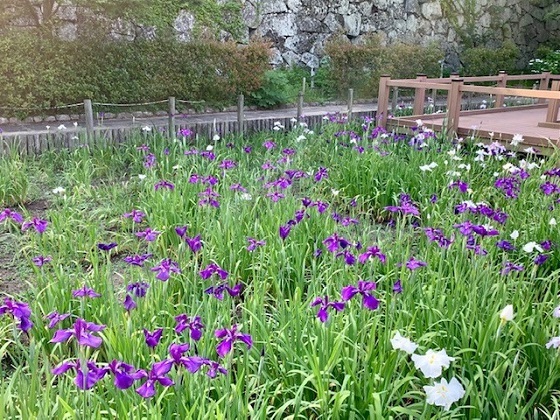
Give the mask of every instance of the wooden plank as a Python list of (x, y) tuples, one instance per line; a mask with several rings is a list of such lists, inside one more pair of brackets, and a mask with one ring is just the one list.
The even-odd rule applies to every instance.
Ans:
[(412, 88), (416, 89), (417, 88), (433, 89), (444, 90), (450, 90), (450, 84), (435, 83), (429, 82), (431, 81), (422, 82), (407, 80), (399, 81), (393, 80), (387, 81), (387, 86), (391, 87)]
[(461, 88), (462, 92), (466, 92), (483, 93), (492, 95), (496, 95), (500, 94), (510, 96), (514, 96), (532, 98), (560, 99), (560, 92), (535, 90), (531, 89), (513, 88), (488, 87), (468, 85), (463, 85)]
[[(546, 118), (546, 123), (554, 123), (558, 121), (558, 111), (560, 107), (560, 95), (559, 98), (550, 100), (549, 101)], [(553, 80), (551, 90), (560, 94), (560, 80)]]

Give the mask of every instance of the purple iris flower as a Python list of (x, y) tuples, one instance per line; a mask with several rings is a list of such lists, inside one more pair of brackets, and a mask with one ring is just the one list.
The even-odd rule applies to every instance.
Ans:
[(354, 296), (358, 294), (362, 296), (362, 300), (363, 306), (370, 310), (376, 310), (379, 305), (379, 300), (373, 295), (372, 291), (376, 289), (376, 282), (371, 282), (359, 280), (357, 286), (349, 285), (343, 288), (341, 292), (341, 296), (343, 301), (347, 301), (351, 300)]
[(148, 330), (144, 327), (143, 332), (145, 337), (145, 341), (148, 346), (149, 347), (153, 349), (154, 348), (158, 345), (161, 339), (163, 331), (163, 328), (159, 328), (154, 331), (153, 333)]
[(145, 156), (144, 163), (144, 167), (149, 168), (151, 168), (155, 166), (156, 162), (156, 157), (154, 154), (150, 153), (149, 154)]
[(144, 230), (145, 231), (136, 232), (135, 235), (139, 238), (143, 239), (148, 242), (152, 242), (156, 240), (157, 238), (161, 233), (161, 232), (153, 230), (149, 227)]
[(116, 388), (123, 390), (130, 388), (136, 380), (138, 380), (144, 377), (140, 370), (138, 370), (131, 365), (125, 363), (117, 360), (113, 360), (108, 366), (109, 370), (110, 370), (114, 377), (114, 384)]
[(226, 170), (234, 168), (237, 166), (237, 163), (231, 160), (226, 159), (224, 160), (223, 160), (219, 166), (219, 168)]
[(315, 173), (314, 178), (316, 182), (320, 182), (323, 179), (328, 178), (328, 172), (327, 168), (321, 167), (319, 167), (318, 171)]
[(228, 370), (223, 367), (217, 362), (204, 358), (197, 356), (193, 356), (191, 357), (187, 357), (183, 362), (183, 364), (188, 371), (193, 374), (197, 372), (204, 366), (208, 366), (207, 376), (211, 378), (215, 378), (219, 372), (220, 373), (226, 375)]
[(188, 229), (188, 226), (186, 225), (182, 226), (179, 226), (175, 227), (175, 231), (180, 238), (183, 238), (185, 235)]
[(43, 219), (40, 219), (36, 217), (34, 217), (31, 221), (25, 222), (22, 225), (22, 231), (25, 231), (32, 227), (36, 230), (36, 232), (40, 234), (44, 233), (48, 225), (48, 221)]
[(28, 304), (24, 302), (19, 302), (8, 298), (4, 298), (4, 304), (0, 306), (0, 315), (9, 314), (13, 317), (19, 321), (18, 328), (22, 331), (26, 333), (33, 327), (33, 323), (30, 319), (31, 311)]
[(459, 224), (454, 224), (453, 226), (454, 228), (458, 228), (460, 233), (465, 236), (469, 236), (472, 235), (473, 229), (474, 226), (472, 222), (468, 220), (465, 221)]
[(318, 310), (317, 316), (321, 322), (325, 323), (328, 319), (328, 308), (332, 308), (339, 312), (343, 310), (345, 306), (345, 302), (335, 302), (337, 301), (330, 302), (328, 296), (318, 297), (311, 303), (311, 307), (315, 306), (320, 305), (319, 312)]
[(150, 147), (148, 145), (142, 144), (144, 145), (138, 146), (137, 145), (136, 150), (145, 152), (149, 152), (150, 151)]
[(247, 346), (248, 349), (251, 349), (253, 344), (252, 337), (248, 334), (244, 334), (238, 331), (238, 325), (233, 325), (231, 329), (219, 329), (215, 331), (215, 337), (222, 341), (217, 345), (216, 349), (219, 357), (225, 357), (232, 349), (233, 343), (238, 340), (244, 342)]
[(85, 284), (82, 288), (75, 290), (72, 291), (72, 296), (75, 297), (82, 297), (97, 298), (101, 297), (101, 295), (91, 288), (87, 287)]
[(100, 325), (78, 318), (75, 322), (73, 328), (58, 330), (50, 341), (52, 343), (58, 343), (67, 341), (74, 337), (77, 341), (79, 345), (97, 348), (102, 344), (102, 339), (92, 334), (106, 329), (106, 325)]
[(273, 141), (269, 140), (268, 140), (263, 143), (263, 147), (264, 147), (268, 150), (270, 150), (276, 147), (276, 145)]
[(281, 199), (285, 198), (285, 195), (279, 192), (275, 191), (274, 192), (268, 193), (267, 196), (269, 198), (274, 202), (278, 202)]
[(380, 248), (376, 247), (378, 246), (374, 246), (372, 247), (368, 247), (366, 251), (366, 252), (363, 253), (359, 255), (358, 260), (361, 264), (365, 264), (370, 258), (374, 258), (377, 257), (380, 261), (381, 263), (385, 264), (386, 262), (386, 255), (381, 252)]
[(193, 237), (185, 236), (185, 241), (193, 253), (197, 253), (201, 250), (203, 246), (203, 242), (201, 240), (201, 236), (200, 234)]
[(109, 251), (117, 246), (117, 244), (116, 242), (113, 242), (109, 243), (98, 243), (97, 246), (101, 251)]
[(11, 218), (14, 222), (21, 224), (25, 221), (24, 220), (23, 216), (19, 213), (12, 210), (8, 208), (7, 208), (0, 212), (0, 223), (5, 221), (6, 220)]
[(176, 324), (175, 332), (179, 334), (183, 331), (187, 329), (190, 331), (190, 336), (194, 341), (198, 341), (202, 336), (202, 329), (204, 329), (204, 325), (202, 324), (200, 316), (189, 317), (185, 314), (181, 314), (175, 317)]
[(172, 273), (181, 273), (181, 269), (179, 267), (177, 263), (168, 258), (161, 260), (160, 264), (156, 266), (151, 268), (151, 271), (157, 272), (156, 279), (163, 281), (167, 281), (170, 277)]
[(224, 294), (225, 291), (232, 297), (238, 296), (242, 289), (242, 284), (238, 283), (232, 289), (229, 285), (225, 283), (221, 283), (221, 284), (207, 288), (204, 292), (212, 295), (219, 300), (223, 300)]
[(144, 398), (152, 398), (155, 394), (155, 384), (158, 383), (166, 388), (174, 385), (173, 380), (165, 375), (167, 375), (173, 366), (173, 361), (166, 359), (162, 361), (154, 363), (151, 370), (147, 372), (143, 370), (139, 370), (139, 376), (148, 380), (140, 387), (136, 389), (137, 393)]
[(220, 205), (217, 199), (221, 195), (216, 192), (210, 187), (208, 187), (208, 188), (198, 194), (201, 198), (198, 203), (200, 206), (205, 205), (209, 205), (218, 209)]
[(51, 371), (53, 375), (61, 375), (70, 370), (76, 370), (77, 374), (74, 382), (77, 387), (82, 390), (89, 390), (109, 372), (109, 368), (101, 368), (93, 361), (86, 361), (85, 366), (81, 365), (81, 361), (78, 360), (74, 361), (65, 361)]
[(385, 210), (395, 213), (400, 213), (404, 215), (408, 215), (409, 214), (415, 216), (420, 216), (420, 212), (418, 208), (412, 201), (411, 197), (407, 194), (401, 193), (399, 197), (399, 206), (385, 206)]
[(319, 214), (323, 214), (328, 208), (329, 207), (329, 203), (317, 200), (315, 203), (311, 204), (316, 207)]
[(246, 193), (247, 191), (247, 189), (242, 186), (243, 185), (236, 183), (238, 184), (233, 184), (230, 186), (230, 190), (233, 191), (242, 192)]
[(543, 249), (544, 250), (548, 251), (552, 248), (553, 244), (551, 240), (546, 240), (540, 243), (540, 244)]
[(178, 136), (187, 137), (191, 137), (189, 136), (193, 135), (193, 131), (192, 130), (188, 128), (185, 128), (178, 131)]
[(266, 241), (264, 240), (255, 240), (257, 239), (251, 237), (247, 237), (247, 240), (249, 244), (247, 246), (247, 251), (251, 252), (255, 250), (258, 247), (266, 245)]
[(427, 266), (427, 263), (423, 261), (415, 259), (416, 258), (412, 257), (406, 262), (406, 268), (407, 268), (412, 271), (422, 267)]
[(127, 294), (125, 299), (123, 303), (123, 305), (126, 311), (129, 312), (136, 308), (137, 306), (136, 302), (134, 301), (130, 294)]
[(549, 255), (544, 254), (540, 254), (535, 257), (534, 262), (535, 265), (541, 265), (548, 260), (549, 256)]
[(458, 180), (449, 184), (448, 188), (451, 189), (455, 187), (458, 188), (461, 193), (463, 193), (467, 192), (468, 188), (468, 184), (466, 182), (459, 180)]
[(340, 252), (337, 254), (337, 257), (343, 256), (347, 265), (354, 265), (356, 261), (356, 257), (349, 250), (345, 250)]
[(302, 205), (307, 208), (308, 207), (312, 205), (313, 203), (311, 199), (307, 197), (304, 197), (302, 200)]
[(168, 181), (164, 180), (159, 180), (154, 186), (154, 190), (156, 191), (160, 189), (165, 189), (174, 190), (175, 188), (174, 184)]
[(392, 289), (393, 293), (398, 294), (402, 293), (403, 290), (401, 281), (399, 278), (394, 284)]
[(515, 246), (508, 241), (506, 240), (499, 240), (496, 244), (497, 247), (507, 252), (513, 251), (516, 249)]
[(168, 350), (171, 357), (170, 360), (177, 366), (185, 366), (185, 359), (186, 359), (183, 355), (190, 349), (190, 345), (188, 343), (178, 344), (174, 343), (170, 345)]
[(133, 265), (143, 267), (146, 260), (150, 258), (153, 254), (149, 253), (146, 253), (146, 254), (127, 256), (123, 259), (123, 261), (131, 265)]
[(243, 149), (244, 152), (248, 154), (250, 154), (252, 151), (252, 147), (250, 146), (245, 146)]
[(272, 170), (276, 169), (274, 165), (271, 162), (267, 161), (260, 167), (264, 170)]
[(287, 225), (281, 225), (279, 228), (279, 234), (281, 239), (284, 240), (285, 240), (290, 233), (291, 229), (292, 226), (289, 224), (285, 224)]
[(453, 242), (454, 238), (445, 238), (443, 230), (427, 227), (424, 231), (429, 240), (433, 242), (437, 242), (441, 248), (448, 248)]
[(506, 275), (512, 271), (523, 271), (525, 267), (521, 264), (516, 265), (515, 263), (509, 261), (505, 261), (503, 265), (504, 267), (501, 272), (502, 275)]
[(436, 194), (432, 194), (430, 198), (430, 202), (432, 203), (436, 203), (438, 199), (438, 196)]
[(132, 218), (133, 222), (136, 223), (142, 223), (143, 220), (146, 215), (146, 214), (139, 210), (133, 209), (132, 212), (123, 214), (123, 217), (128, 218)]
[(127, 285), (127, 292), (131, 292), (134, 296), (139, 297), (145, 297), (147, 292), (148, 287), (149, 289), (149, 284), (145, 282), (134, 282), (136, 283), (131, 283)]
[(37, 267), (41, 267), (46, 264), (53, 260), (51, 256), (44, 256), (40, 255), (38, 256), (33, 258), (32, 260), (35, 266), (36, 265)]
[(348, 247), (351, 243), (347, 240), (339, 235), (335, 232), (324, 240), (323, 243), (328, 251), (332, 253), (336, 252), (340, 249), (344, 249)]
[(547, 195), (551, 195), (560, 192), (560, 187), (557, 185), (548, 181), (547, 182), (541, 185), (540, 188), (546, 196)]
[(44, 318), (49, 320), (48, 328), (51, 329), (55, 327), (59, 323), (70, 316), (70, 313), (60, 314), (56, 311), (54, 311), (50, 313)]
[(482, 237), (489, 236), (495, 236), (499, 235), (499, 231), (490, 226), (482, 225), (472, 225), (472, 228), (474, 232)]
[(215, 263), (210, 263), (202, 270), (199, 273), (202, 279), (206, 280), (210, 278), (213, 274), (216, 274), (223, 280), (227, 279), (228, 275), (229, 275), (227, 271), (223, 270), (220, 266)]

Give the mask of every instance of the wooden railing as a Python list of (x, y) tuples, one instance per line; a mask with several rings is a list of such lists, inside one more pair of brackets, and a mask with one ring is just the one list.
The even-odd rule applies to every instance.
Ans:
[[(389, 115), (389, 99), (391, 88), (403, 88), (414, 89), (414, 95), (413, 116), (420, 116), (424, 114), (425, 97), (428, 90), (439, 91), (447, 91), (447, 134), (456, 133), (458, 129), (463, 93), (468, 92), (483, 94), (496, 95), (496, 100), (493, 107), (502, 108), (505, 96), (521, 97), (538, 99), (540, 103), (548, 102), (548, 108), (546, 122), (549, 126), (557, 124), (558, 111), (560, 107), (560, 75), (553, 75), (548, 72), (530, 75), (509, 75), (505, 72), (501, 72), (496, 76), (468, 77), (461, 78), (456, 73), (447, 78), (428, 78), (424, 75), (418, 75), (416, 79), (392, 79), (387, 75), (381, 76), (379, 87), (378, 104), (378, 122), (381, 127), (386, 127)], [(539, 82), (539, 89), (513, 88), (508, 88), (507, 83), (511, 81), (529, 81), (534, 80)], [(489, 83), (494, 82), (497, 86), (482, 86), (472, 85), (467, 83)]]

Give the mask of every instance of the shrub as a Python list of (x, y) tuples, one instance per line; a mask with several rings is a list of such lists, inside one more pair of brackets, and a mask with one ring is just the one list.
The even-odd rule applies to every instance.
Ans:
[(422, 46), (399, 43), (391, 45), (383, 45), (380, 37), (376, 35), (366, 37), (362, 44), (351, 44), (348, 40), (338, 37), (327, 43), (325, 50), (329, 58), (329, 69), (328, 84), (336, 86), (339, 94), (344, 95), (348, 88), (353, 88), (358, 96), (374, 97), (377, 93), (379, 76), (385, 73), (389, 74), (394, 78), (414, 77), (418, 73), (425, 73), (431, 76), (439, 75), (440, 68), (438, 63), (443, 57), (443, 53), (436, 45)]
[(463, 51), (461, 58), (464, 74), (468, 76), (474, 76), (495, 75), (500, 71), (515, 72), (516, 68), (516, 64), (520, 54), (518, 47), (512, 41), (506, 41), (500, 48), (478, 47), (468, 48)]
[(540, 73), (545, 71), (549, 71), (554, 74), (560, 74), (560, 50), (547, 50), (549, 51), (541, 50), (546, 53), (540, 58), (536, 58), (529, 61), (528, 66), (532, 73)]
[(249, 102), (260, 107), (268, 108), (287, 103), (290, 99), (289, 94), (289, 90), (290, 86), (288, 78), (285, 72), (280, 70), (270, 70), (265, 73), (263, 82), (260, 88), (249, 95)]
[[(36, 107), (43, 108), (52, 108), (63, 104), (81, 102), (84, 98), (91, 98), (95, 101), (117, 103), (149, 102), (175, 96), (181, 99), (203, 100), (212, 105), (233, 103), (238, 93), (248, 94), (258, 89), (269, 66), (269, 46), (266, 42), (256, 41), (241, 47), (232, 42), (202, 41), (182, 43), (167, 39), (146, 40), (131, 42), (100, 42), (90, 39), (71, 41), (64, 41), (57, 39), (39, 39), (28, 34), (13, 33), (0, 38), (0, 53), (3, 58), (0, 62), (0, 104), (6, 108)], [(7, 117), (14, 113), (0, 110), (0, 114)]]

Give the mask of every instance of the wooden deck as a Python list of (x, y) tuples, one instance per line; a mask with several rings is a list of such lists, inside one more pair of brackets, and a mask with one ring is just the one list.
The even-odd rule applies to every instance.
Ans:
[[(555, 145), (560, 147), (560, 128), (549, 128), (538, 125), (546, 120), (547, 104), (508, 108), (484, 110), (464, 111), (460, 112), (459, 125), (456, 135), (463, 137), (474, 135), (483, 140), (495, 140), (508, 144), (515, 134), (521, 134), (525, 140), (521, 145), (545, 148), (551, 148)], [(440, 131), (446, 126), (446, 114), (433, 114), (431, 115), (424, 115), (394, 118), (389, 118), (388, 125), (392, 127), (408, 127), (417, 125), (416, 120), (421, 119), (426, 126), (436, 131)]]

